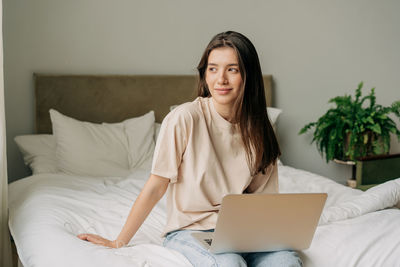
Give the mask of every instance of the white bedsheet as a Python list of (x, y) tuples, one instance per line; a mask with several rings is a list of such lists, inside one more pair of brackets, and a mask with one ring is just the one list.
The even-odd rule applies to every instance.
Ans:
[(9, 190), (10, 199), (9, 203), (10, 215), (9, 224), (23, 267), (36, 266), (46, 267), (55, 266), (122, 266), (190, 266), (186, 258), (174, 251), (161, 247), (162, 241), (161, 235), (165, 219), (165, 199), (161, 200), (148, 217), (127, 248), (113, 249), (93, 245), (77, 238), (77, 234), (86, 232), (99, 234), (107, 239), (114, 239), (119, 233), (129, 212), (134, 200), (148, 177), (148, 171), (137, 171), (126, 179), (118, 178), (100, 178), (80, 177), (58, 174), (49, 174), (35, 175), (18, 181), (11, 184)]
[(366, 267), (389, 266), (400, 266), (400, 210), (396, 208), (389, 208), (400, 202), (400, 178), (375, 187), (365, 192), (340, 185), (331, 180), (312, 173), (285, 166), (279, 169), (281, 192), (328, 192), (328, 198), (321, 217), (320, 224), (317, 228), (310, 248), (301, 252), (301, 256), (306, 266), (323, 266), (342, 267), (353, 266)]
[[(145, 170), (137, 170), (129, 178), (100, 178), (76, 177), (59, 174), (49, 174), (35, 175), (10, 184), (9, 190), (10, 220), (9, 224), (22, 262), (25, 267), (34, 266), (168, 266), (190, 266), (187, 260), (178, 253), (160, 246), (162, 242), (161, 234), (165, 220), (165, 199), (160, 201), (127, 247), (119, 249), (111, 249), (93, 245), (76, 238), (77, 233), (87, 232), (96, 233), (112, 240), (117, 236), (135, 199), (146, 180), (149, 172)], [(281, 192), (328, 192), (328, 197), (324, 212), (310, 248), (300, 253), (306, 266), (400, 266), (400, 211), (396, 209), (385, 209), (398, 201), (400, 178), (387, 185), (377, 187), (369, 194), (340, 185), (330, 180), (314, 174), (285, 166), (279, 166)], [(384, 196), (394, 196), (390, 201)], [(364, 203), (369, 203), (366, 209)]]

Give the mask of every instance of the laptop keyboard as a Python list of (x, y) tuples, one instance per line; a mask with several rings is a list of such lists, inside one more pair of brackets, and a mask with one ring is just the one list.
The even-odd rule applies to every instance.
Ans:
[(204, 239), (204, 240), (207, 244), (211, 246), (212, 242), (212, 239)]

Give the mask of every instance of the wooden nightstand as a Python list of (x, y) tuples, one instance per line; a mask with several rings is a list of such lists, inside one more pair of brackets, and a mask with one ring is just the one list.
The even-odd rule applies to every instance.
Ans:
[(352, 166), (352, 178), (347, 181), (349, 186), (363, 190), (366, 190), (374, 186), (385, 182), (390, 180), (395, 179), (400, 177), (400, 154), (393, 154), (389, 155), (373, 156), (369, 157), (361, 158), (354, 162), (352, 161), (343, 161), (335, 160), (335, 162)]
[(386, 155), (370, 157), (360, 159), (356, 163), (356, 174), (357, 188), (365, 190), (375, 185), (383, 183), (400, 177), (400, 154), (394, 154), (390, 155)]

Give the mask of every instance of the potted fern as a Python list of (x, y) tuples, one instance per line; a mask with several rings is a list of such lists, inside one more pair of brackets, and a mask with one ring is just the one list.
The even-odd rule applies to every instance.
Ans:
[(353, 161), (358, 158), (389, 153), (390, 145), (390, 133), (395, 134), (400, 142), (400, 132), (395, 123), (388, 115), (392, 113), (400, 119), (400, 101), (393, 102), (391, 106), (385, 107), (376, 103), (375, 88), (372, 88), (369, 95), (362, 97), (362, 92), (363, 82), (361, 82), (356, 90), (354, 100), (351, 95), (340, 96), (330, 99), (328, 103), (334, 103), (336, 106), (330, 109), (321, 117), (315, 122), (308, 123), (300, 130), (299, 134), (303, 134), (314, 128), (314, 133), (312, 143), (316, 142), (317, 148), (321, 153), (325, 155), (327, 162), (334, 159), (347, 160)]

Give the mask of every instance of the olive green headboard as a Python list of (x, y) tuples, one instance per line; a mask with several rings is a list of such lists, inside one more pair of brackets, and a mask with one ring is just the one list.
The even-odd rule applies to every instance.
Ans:
[[(169, 106), (191, 101), (196, 98), (197, 77), (193, 75), (56, 75), (34, 74), (36, 105), (36, 133), (52, 133), (52, 128), (48, 109), (53, 108), (66, 115), (80, 120), (92, 122), (119, 122), (125, 119), (142, 115), (153, 109), (156, 115), (156, 121), (160, 122), (169, 111)], [(272, 88), (272, 75), (265, 75), (264, 80), (267, 104), (271, 106)]]

